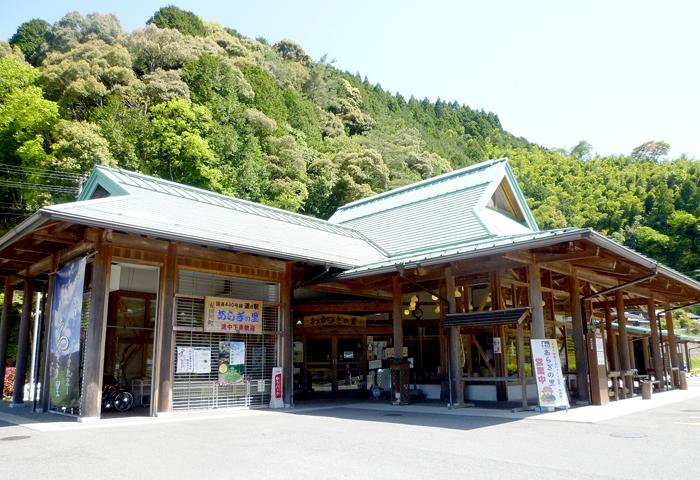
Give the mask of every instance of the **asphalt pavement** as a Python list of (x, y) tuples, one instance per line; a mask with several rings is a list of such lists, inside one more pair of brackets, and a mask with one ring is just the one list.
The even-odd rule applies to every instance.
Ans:
[(376, 408), (369, 404), (315, 404), (284, 411), (239, 411), (222, 414), (127, 422), (105, 422), (80, 428), (69, 425), (45, 431), (11, 424), (0, 415), (0, 478), (103, 479), (237, 479), (241, 478), (312, 479), (376, 478), (385, 479), (441, 478), (518, 479), (585, 479), (602, 478), (633, 479), (697, 478), (698, 441), (700, 437), (700, 395), (693, 398), (595, 423), (552, 421), (502, 416), (447, 414), (445, 409), (404, 409)]

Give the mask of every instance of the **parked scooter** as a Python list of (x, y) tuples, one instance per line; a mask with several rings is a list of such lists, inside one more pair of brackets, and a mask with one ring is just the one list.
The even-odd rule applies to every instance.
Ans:
[(103, 378), (102, 406), (104, 410), (115, 410), (119, 412), (126, 412), (132, 409), (134, 405), (134, 395), (129, 391), (121, 387), (115, 377), (106, 375)]

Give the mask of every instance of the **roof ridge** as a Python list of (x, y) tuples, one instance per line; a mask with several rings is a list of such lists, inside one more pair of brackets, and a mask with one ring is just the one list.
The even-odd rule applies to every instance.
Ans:
[[(224, 194), (215, 192), (165, 179), (126, 169), (109, 167), (100, 165), (95, 167), (95, 169), (107, 170), (111, 172), (157, 182), (174, 188), (181, 189), (206, 196), (210, 196), (235, 202), (252, 207), (292, 217), (332, 229), (341, 229), (367, 240), (366, 236), (354, 228), (344, 225), (333, 223), (323, 219), (286, 210)], [(143, 188), (163, 194), (168, 195), (173, 195), (165, 192), (154, 190), (147, 187), (137, 185), (135, 188)], [(380, 252), (384, 253), (380, 248)]]
[(361, 204), (375, 201), (386, 198), (411, 190), (424, 187), (428, 185), (446, 180), (452, 177), (458, 176), (468, 172), (475, 171), (489, 167), (499, 163), (508, 161), (508, 157), (503, 157), (496, 159), (492, 159), (471, 165), (423, 180), (409, 184), (368, 197), (350, 202), (338, 208), (336, 213)]

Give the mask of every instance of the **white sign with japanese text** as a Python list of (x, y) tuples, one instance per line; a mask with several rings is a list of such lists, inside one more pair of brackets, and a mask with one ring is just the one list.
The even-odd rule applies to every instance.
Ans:
[(563, 376), (557, 341), (553, 339), (532, 339), (531, 344), (532, 358), (538, 394), (539, 407), (559, 407), (570, 408), (566, 387)]

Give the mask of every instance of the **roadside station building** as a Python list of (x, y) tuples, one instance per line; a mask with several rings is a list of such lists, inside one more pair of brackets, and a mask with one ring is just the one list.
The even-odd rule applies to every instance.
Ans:
[[(132, 390), (148, 414), (242, 406), (266, 407), (271, 399), (273, 367), (282, 367), (284, 404), (293, 404), (295, 398), (342, 395), (362, 397), (388, 380), (381, 372), (393, 358), (405, 361), (412, 393), (444, 400), (457, 407), (469, 401), (536, 402), (529, 339), (556, 339), (570, 398), (605, 405), (620, 387), (623, 396), (631, 395), (640, 378), (650, 378), (660, 388), (680, 386), (684, 366), (670, 311), (700, 301), (700, 283), (586, 228), (539, 230), (506, 158), (482, 163), (344, 205), (327, 221), (301, 215), (124, 170), (96, 167), (77, 201), (43, 208), (0, 239), (0, 269), (6, 298), (0, 326), (0, 375), (4, 375), (12, 292), (24, 291), (13, 404), (20, 405), (34, 399), (40, 409), (77, 415), (85, 419), (100, 417), (103, 375), (114, 376)], [(642, 311), (650, 323), (647, 332), (631, 332), (626, 323), (630, 310)]]

